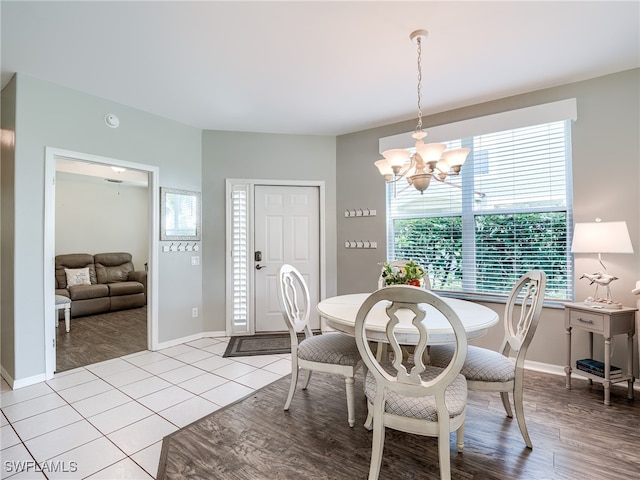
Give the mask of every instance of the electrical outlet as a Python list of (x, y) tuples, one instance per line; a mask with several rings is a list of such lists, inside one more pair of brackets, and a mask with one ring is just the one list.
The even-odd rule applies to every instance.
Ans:
[(196, 307), (195, 306), (192, 310), (192, 317), (198, 317), (198, 308)]

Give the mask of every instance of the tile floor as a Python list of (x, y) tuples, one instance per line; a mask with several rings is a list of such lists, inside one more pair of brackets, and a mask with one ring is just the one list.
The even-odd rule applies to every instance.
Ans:
[(1, 479), (21, 480), (26, 479), (155, 479), (164, 436), (290, 373), (291, 369), (290, 354), (282, 355), (222, 358), (229, 338), (204, 338), (155, 352), (145, 351), (57, 374), (51, 380), (12, 391), (3, 379), (0, 394), (0, 437)]

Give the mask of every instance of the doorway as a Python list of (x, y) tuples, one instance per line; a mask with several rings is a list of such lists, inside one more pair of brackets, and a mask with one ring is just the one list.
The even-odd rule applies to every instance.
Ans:
[[(227, 275), (227, 335), (235, 335), (286, 331), (279, 305), (276, 287), (277, 272), (282, 264), (289, 263), (300, 270), (308, 284), (313, 306), (325, 295), (325, 243), (324, 182), (240, 180), (226, 180), (228, 196), (226, 232), (231, 251), (226, 267)], [(320, 329), (320, 318), (312, 307), (311, 328)]]
[[(137, 269), (145, 268), (141, 264), (145, 263), (148, 270), (147, 279), (146, 333), (145, 348), (154, 349), (157, 344), (157, 275), (155, 265), (157, 265), (157, 244), (152, 233), (158, 231), (159, 210), (157, 188), (158, 171), (156, 167), (88, 154), (57, 149), (47, 148), (45, 155), (45, 238), (44, 246), (45, 270), (45, 291), (44, 297), (46, 305), (54, 305), (55, 277), (54, 261), (56, 252), (56, 163), (61, 162), (79, 167), (109, 169), (114, 166), (119, 170), (123, 169), (140, 173), (147, 178), (146, 196), (147, 200), (147, 212), (139, 222), (144, 222), (147, 232), (142, 241), (146, 250), (146, 259), (133, 259)], [(46, 378), (52, 378), (56, 369), (56, 323), (54, 315), (58, 313), (54, 308), (45, 310), (45, 344)], [(71, 333), (73, 333), (74, 318), (71, 322)], [(101, 253), (97, 251), (85, 252), (81, 253)]]

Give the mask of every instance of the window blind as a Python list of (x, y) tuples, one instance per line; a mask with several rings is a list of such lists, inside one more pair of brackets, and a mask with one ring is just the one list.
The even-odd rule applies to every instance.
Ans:
[(249, 281), (248, 274), (249, 257), (248, 244), (248, 185), (233, 185), (232, 189), (231, 208), (232, 236), (231, 271), (233, 282), (233, 295), (231, 317), (234, 334), (248, 331), (248, 323), (249, 311), (247, 285)]

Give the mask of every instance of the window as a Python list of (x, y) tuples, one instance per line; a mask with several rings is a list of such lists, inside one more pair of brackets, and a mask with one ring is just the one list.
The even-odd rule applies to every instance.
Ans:
[(387, 186), (388, 260), (410, 259), (424, 265), (434, 290), (482, 295), (507, 296), (517, 279), (529, 269), (543, 269), (547, 275), (546, 298), (551, 299), (571, 299), (573, 290), (573, 262), (569, 251), (572, 216), (570, 181), (571, 175), (570, 120), (562, 120), (460, 138), (447, 142), (448, 148), (467, 147), (472, 149), (459, 176), (450, 176), (443, 182), (433, 180), (423, 195), (403, 180)]

